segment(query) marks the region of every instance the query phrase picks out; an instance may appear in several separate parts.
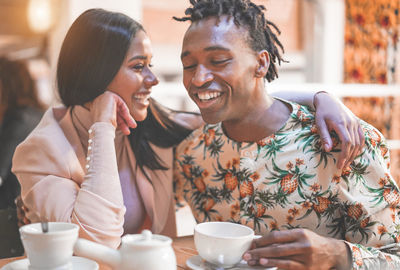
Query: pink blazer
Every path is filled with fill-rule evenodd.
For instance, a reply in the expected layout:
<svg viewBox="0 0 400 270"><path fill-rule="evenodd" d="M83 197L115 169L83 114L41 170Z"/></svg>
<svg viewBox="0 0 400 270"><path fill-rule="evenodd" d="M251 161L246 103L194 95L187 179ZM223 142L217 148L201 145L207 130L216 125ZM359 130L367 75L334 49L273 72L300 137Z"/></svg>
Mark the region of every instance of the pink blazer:
<svg viewBox="0 0 400 270"><path fill-rule="evenodd" d="M63 107L49 109L45 114L39 124L28 137L25 141L18 146L14 154L12 170L16 175L21 185L21 196L24 203L29 210L26 216L33 222L39 222L43 216L52 221L74 222L80 226L80 236L115 248L120 245L120 238L123 233L123 225L125 208L123 204L115 204L93 193L79 189L84 179L84 170L86 158L76 130L72 123L69 110ZM153 145L153 147L165 164L170 165L170 170L160 172L147 170L147 174L152 178L153 186L149 183L141 171L137 170L136 175L137 185L152 225L152 232L176 236L176 229L172 182L173 148L160 148ZM135 160L132 151L130 150L130 160Z"/></svg>

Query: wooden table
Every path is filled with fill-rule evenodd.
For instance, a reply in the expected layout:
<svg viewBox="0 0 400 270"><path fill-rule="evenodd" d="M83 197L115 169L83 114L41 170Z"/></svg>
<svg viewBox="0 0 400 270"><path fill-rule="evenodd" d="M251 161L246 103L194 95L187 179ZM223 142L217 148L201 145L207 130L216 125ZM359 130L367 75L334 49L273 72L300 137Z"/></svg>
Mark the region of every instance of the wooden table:
<svg viewBox="0 0 400 270"><path fill-rule="evenodd" d="M186 260L192 256L198 254L194 246L193 236L189 236L185 237L175 238L172 245L176 255L177 263L177 269L184 269L188 270L191 269L186 266ZM24 257L16 257L12 258L0 259L0 268L9 263L16 260L26 258ZM100 270L107 270L111 268L109 268L103 265L100 265Z"/></svg>
<svg viewBox="0 0 400 270"><path fill-rule="evenodd" d="M180 269L185 269L189 270L190 268L186 266L186 260L193 256L198 254L197 250L195 249L193 236L186 236L188 237L183 237L174 239L172 245L176 255L177 263L177 268Z"/></svg>

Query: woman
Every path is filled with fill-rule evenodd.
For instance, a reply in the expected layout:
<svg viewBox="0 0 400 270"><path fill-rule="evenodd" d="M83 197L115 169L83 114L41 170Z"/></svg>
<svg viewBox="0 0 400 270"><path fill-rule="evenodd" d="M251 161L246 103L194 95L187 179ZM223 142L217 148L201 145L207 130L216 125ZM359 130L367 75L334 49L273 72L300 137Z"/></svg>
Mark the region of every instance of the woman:
<svg viewBox="0 0 400 270"><path fill-rule="evenodd" d="M58 91L65 107L49 109L37 129L19 146L15 154L13 170L21 183L23 203L31 210L26 215L33 223L41 220L74 222L81 227L80 236L114 247L118 247L122 233L136 233L145 228L149 228L155 233L175 235L175 225L172 184L172 170L173 148L201 123L199 115L172 111L163 107L150 98L151 88L159 82L151 70L152 49L149 38L141 25L125 15L92 8L77 18L67 33L60 52L57 73ZM343 111L334 111L334 118Z"/></svg>

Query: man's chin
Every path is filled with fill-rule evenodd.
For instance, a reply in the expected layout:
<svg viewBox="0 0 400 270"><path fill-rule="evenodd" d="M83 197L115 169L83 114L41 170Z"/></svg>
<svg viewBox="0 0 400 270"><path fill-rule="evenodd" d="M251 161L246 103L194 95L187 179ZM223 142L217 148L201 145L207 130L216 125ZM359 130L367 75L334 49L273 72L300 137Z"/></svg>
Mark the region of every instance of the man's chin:
<svg viewBox="0 0 400 270"><path fill-rule="evenodd" d="M222 121L215 115L212 115L208 113L205 113L201 112L202 117L205 123L206 122L208 124L216 124Z"/></svg>

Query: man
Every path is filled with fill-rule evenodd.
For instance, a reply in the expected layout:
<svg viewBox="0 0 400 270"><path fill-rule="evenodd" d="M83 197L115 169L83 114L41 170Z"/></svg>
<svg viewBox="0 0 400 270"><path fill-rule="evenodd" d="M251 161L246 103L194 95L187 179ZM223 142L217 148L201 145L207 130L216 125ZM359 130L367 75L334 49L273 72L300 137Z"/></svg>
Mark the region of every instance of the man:
<svg viewBox="0 0 400 270"><path fill-rule="evenodd" d="M264 89L265 78L270 82L277 77L276 63L282 61L278 48L284 49L270 27L279 32L276 26L264 18L263 8L245 0L191 0L192 7L186 10L186 17L177 20L190 20L191 24L186 33L182 44L183 81L189 95L198 106L203 118L207 124L192 133L177 149L175 169L177 192L182 194L191 206L198 222L220 220L236 222L250 226L263 235L243 257L251 265L258 264L286 269L394 269L400 267L400 259L395 251L389 247L400 239L399 204L400 199L399 190L389 172L387 147L381 133L363 121L362 125L366 138L366 145L361 153L350 165L341 170L336 164L340 154L340 140L336 139L331 152L322 151L320 137L316 132L314 114L308 108L269 96Z"/></svg>

